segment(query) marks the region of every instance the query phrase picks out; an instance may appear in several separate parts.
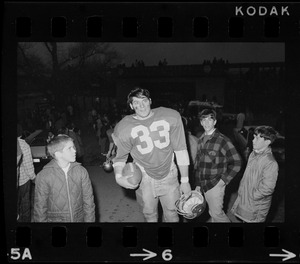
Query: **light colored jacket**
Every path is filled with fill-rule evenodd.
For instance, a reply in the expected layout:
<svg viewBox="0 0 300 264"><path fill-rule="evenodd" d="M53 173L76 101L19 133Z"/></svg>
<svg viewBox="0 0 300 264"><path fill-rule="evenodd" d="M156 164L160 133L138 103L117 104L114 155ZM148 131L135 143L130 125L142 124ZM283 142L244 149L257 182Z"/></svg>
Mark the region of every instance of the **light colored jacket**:
<svg viewBox="0 0 300 264"><path fill-rule="evenodd" d="M270 146L263 153L255 153L254 151L250 154L246 168L238 190L238 196L231 210L232 213L246 222L263 222L265 221L271 205L272 195L275 188L278 175L278 165L273 155Z"/></svg>
<svg viewBox="0 0 300 264"><path fill-rule="evenodd" d="M54 159L44 166L42 171L38 173L35 182L34 215L34 222L95 222L95 208L93 192L91 182L87 170L78 163L76 162L72 162L68 171L67 176Z"/></svg>

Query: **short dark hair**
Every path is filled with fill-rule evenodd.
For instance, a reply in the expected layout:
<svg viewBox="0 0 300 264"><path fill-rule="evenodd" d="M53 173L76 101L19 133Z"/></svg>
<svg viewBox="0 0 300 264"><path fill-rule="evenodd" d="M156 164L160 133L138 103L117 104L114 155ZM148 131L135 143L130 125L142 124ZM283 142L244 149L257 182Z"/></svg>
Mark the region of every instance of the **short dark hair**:
<svg viewBox="0 0 300 264"><path fill-rule="evenodd" d="M216 111L214 109L210 108L205 108L207 109L202 110L199 115L201 121L205 118L210 117L215 120L216 120Z"/></svg>
<svg viewBox="0 0 300 264"><path fill-rule="evenodd" d="M277 132L273 127L269 126L259 126L255 128L254 133L256 135L260 135L260 137L262 137L266 140L270 140L272 145L273 141L274 142L277 137Z"/></svg>
<svg viewBox="0 0 300 264"><path fill-rule="evenodd" d="M55 158L55 152L63 150L67 142L72 141L73 143L73 139L67 135L63 134L59 134L50 141L47 146L47 149L50 155L54 158Z"/></svg>
<svg viewBox="0 0 300 264"><path fill-rule="evenodd" d="M130 105L132 103L133 99L133 97L137 97L140 98L144 96L148 98L149 100L150 98L150 93L147 89L139 88L141 87L137 87L130 91L130 92L127 97L127 104Z"/></svg>

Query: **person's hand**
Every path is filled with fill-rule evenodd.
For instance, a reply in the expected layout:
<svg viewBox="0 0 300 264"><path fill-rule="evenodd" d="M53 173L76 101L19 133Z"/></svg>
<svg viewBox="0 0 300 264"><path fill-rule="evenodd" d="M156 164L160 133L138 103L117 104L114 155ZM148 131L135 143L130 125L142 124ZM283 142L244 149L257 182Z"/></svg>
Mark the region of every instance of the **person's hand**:
<svg viewBox="0 0 300 264"><path fill-rule="evenodd" d="M226 185L226 184L223 179L220 179L220 182L223 184L221 185Z"/></svg>
<svg viewBox="0 0 300 264"><path fill-rule="evenodd" d="M189 197L191 194L191 187L189 182L185 183L181 183L180 186L180 192L184 194L185 198Z"/></svg>
<svg viewBox="0 0 300 264"><path fill-rule="evenodd" d="M202 193L201 188L200 186L196 186L195 191L200 192L198 193Z"/></svg>
<svg viewBox="0 0 300 264"><path fill-rule="evenodd" d="M128 182L127 179L128 177L121 176L123 177L116 178L116 182L121 186L127 189L135 189L137 188L139 184L134 185Z"/></svg>

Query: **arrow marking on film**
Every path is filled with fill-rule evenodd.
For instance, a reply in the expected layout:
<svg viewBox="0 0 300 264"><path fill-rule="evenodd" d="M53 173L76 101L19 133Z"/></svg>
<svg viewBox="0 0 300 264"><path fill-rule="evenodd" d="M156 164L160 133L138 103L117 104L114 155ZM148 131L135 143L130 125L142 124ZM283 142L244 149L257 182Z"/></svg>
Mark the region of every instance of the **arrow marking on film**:
<svg viewBox="0 0 300 264"><path fill-rule="evenodd" d="M143 249L144 252L148 252L146 253L134 253L130 254L130 256L135 257L141 257L139 256L146 257L143 260L143 261L154 257L158 255L157 254L146 249Z"/></svg>
<svg viewBox="0 0 300 264"><path fill-rule="evenodd" d="M292 258L296 257L296 256L295 254L284 249L281 250L283 251L287 254L270 254L271 257L286 257L281 261L285 261Z"/></svg>

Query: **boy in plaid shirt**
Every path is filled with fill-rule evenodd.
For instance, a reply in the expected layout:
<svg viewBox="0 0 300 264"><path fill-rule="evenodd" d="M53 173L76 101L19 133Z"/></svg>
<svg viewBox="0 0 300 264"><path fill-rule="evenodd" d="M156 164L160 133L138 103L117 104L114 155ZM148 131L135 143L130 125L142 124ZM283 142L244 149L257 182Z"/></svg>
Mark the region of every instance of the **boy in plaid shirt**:
<svg viewBox="0 0 300 264"><path fill-rule="evenodd" d="M242 161L240 156L229 138L219 132L215 127L217 121L216 118L216 112L212 109L204 109L200 114L200 122L205 131L199 139L198 148L195 167L196 171L196 185L200 185L200 186L204 192L205 197L209 209L209 213L211 217L211 222L230 222L229 218L226 215L223 210L223 202L226 186L240 170Z"/></svg>

